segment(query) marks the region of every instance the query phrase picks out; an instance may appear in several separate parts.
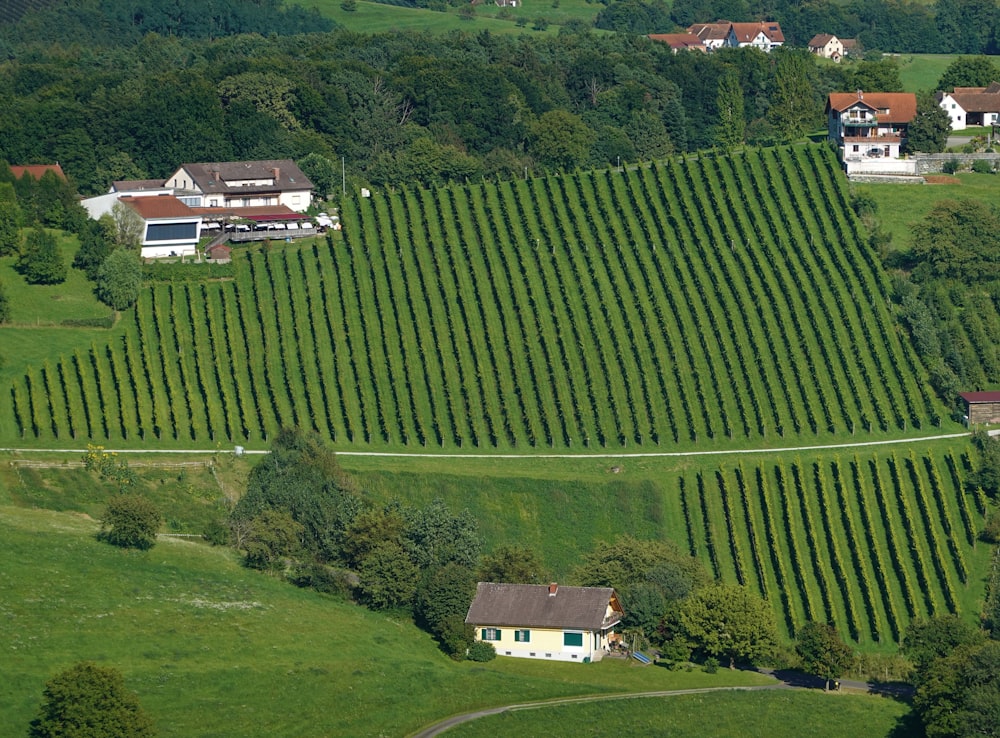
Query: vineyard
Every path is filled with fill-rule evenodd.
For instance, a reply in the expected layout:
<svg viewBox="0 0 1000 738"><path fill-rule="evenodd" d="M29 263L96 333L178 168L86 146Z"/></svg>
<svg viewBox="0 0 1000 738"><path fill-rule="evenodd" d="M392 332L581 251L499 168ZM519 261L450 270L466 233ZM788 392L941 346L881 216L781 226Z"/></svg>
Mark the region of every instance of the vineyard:
<svg viewBox="0 0 1000 738"><path fill-rule="evenodd" d="M240 255L231 281L153 284L110 341L54 358L18 377L0 399L4 436L55 444L69 440L121 444L264 444L277 428L293 424L319 432L342 448L660 450L873 439L941 424L942 408L929 392L914 353L900 337L887 308L885 279L852 211L832 150L810 146L675 160L625 172L608 170L491 185L405 191L348 201L343 209L344 241L287 245Z"/></svg>
<svg viewBox="0 0 1000 738"><path fill-rule="evenodd" d="M691 553L706 562L715 576L752 587L772 603L789 636L807 621L834 622L844 637L860 643L898 643L911 619L948 613L977 612L985 546L975 544L987 506L986 496L967 493L962 482L971 465L968 456L950 451L905 452L844 455L825 460L805 459L748 463L712 472L696 471L677 478L678 495L667 495L667 519L684 530L669 531L677 541L686 540Z"/></svg>

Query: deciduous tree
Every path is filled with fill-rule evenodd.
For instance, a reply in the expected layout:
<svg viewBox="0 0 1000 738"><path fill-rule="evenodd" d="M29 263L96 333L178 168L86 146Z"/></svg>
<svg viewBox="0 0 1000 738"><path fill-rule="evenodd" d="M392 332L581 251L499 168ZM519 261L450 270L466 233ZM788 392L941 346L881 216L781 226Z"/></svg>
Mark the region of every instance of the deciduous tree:
<svg viewBox="0 0 1000 738"><path fill-rule="evenodd" d="M138 299L142 283L142 269L139 255L135 250L119 248L113 251L105 260L98 272L96 293L100 300L115 310L120 311L130 308Z"/></svg>
<svg viewBox="0 0 1000 738"><path fill-rule="evenodd" d="M854 652L843 641L833 626L825 623L809 622L797 634L796 649L801 659L805 670L825 680L825 690L829 690L831 680L837 680L852 667L856 659Z"/></svg>
<svg viewBox="0 0 1000 738"><path fill-rule="evenodd" d="M490 553L482 557L477 574L480 581L500 583L539 584L544 581L544 569L534 550L524 546L508 545L501 545Z"/></svg>
<svg viewBox="0 0 1000 738"><path fill-rule="evenodd" d="M159 510L151 500L139 494L120 494L113 497L108 501L102 520L101 538L109 543L124 548L150 549L155 543L157 532L162 521L162 516Z"/></svg>
<svg viewBox="0 0 1000 738"><path fill-rule="evenodd" d="M716 583L696 591L682 603L679 613L679 624L689 640L695 647L708 655L728 659L730 668L734 668L736 659L745 659L752 662L766 657L772 653L777 643L777 630L772 609L768 603L745 587L741 586Z"/></svg>
<svg viewBox="0 0 1000 738"><path fill-rule="evenodd" d="M401 546L394 542L386 542L379 545L368 554L361 563L358 572L358 592L360 601L375 610L383 610L411 606L419 577L419 570Z"/></svg>
<svg viewBox="0 0 1000 738"><path fill-rule="evenodd" d="M933 661L927 669L915 694L913 704L924 725L927 738L987 738L1000 736L1000 642L989 640L976 645L960 646L948 655Z"/></svg>
<svg viewBox="0 0 1000 738"><path fill-rule="evenodd" d="M44 700L37 717L32 721L29 732L30 738L150 738L156 735L152 721L140 704L137 696L125 686L123 675L116 668L102 667L87 661L79 663L57 675L47 682L44 692Z"/></svg>
<svg viewBox="0 0 1000 738"><path fill-rule="evenodd" d="M946 69L937 83L937 90L952 91L956 87L985 87L996 81L1000 81L1000 70L991 58L985 56L978 55L974 56L961 56L953 61Z"/></svg>
<svg viewBox="0 0 1000 738"><path fill-rule="evenodd" d="M932 93L921 93L917 99L917 108L915 117L910 123L907 130L906 149L911 152L938 153L944 150L947 143L947 138L951 128L951 119L947 112L939 106Z"/></svg>

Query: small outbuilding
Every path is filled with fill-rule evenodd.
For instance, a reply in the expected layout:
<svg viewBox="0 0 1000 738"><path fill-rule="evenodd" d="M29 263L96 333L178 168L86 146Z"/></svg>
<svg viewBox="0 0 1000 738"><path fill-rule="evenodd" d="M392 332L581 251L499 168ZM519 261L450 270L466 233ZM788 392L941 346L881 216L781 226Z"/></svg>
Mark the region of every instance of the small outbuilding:
<svg viewBox="0 0 1000 738"><path fill-rule="evenodd" d="M208 247L205 252L206 258L211 260L216 263L229 263L231 260L231 247L225 243L218 243Z"/></svg>
<svg viewBox="0 0 1000 738"><path fill-rule="evenodd" d="M610 587L569 587L556 584L536 585L479 582L465 622L474 627L476 640L490 642L496 647L497 655L585 663L600 660L611 648L615 628L620 622L624 614L614 589Z"/></svg>
<svg viewBox="0 0 1000 738"><path fill-rule="evenodd" d="M1000 423L1000 391L977 391L960 393L960 397L966 402L966 416L968 425L973 425L995 423Z"/></svg>

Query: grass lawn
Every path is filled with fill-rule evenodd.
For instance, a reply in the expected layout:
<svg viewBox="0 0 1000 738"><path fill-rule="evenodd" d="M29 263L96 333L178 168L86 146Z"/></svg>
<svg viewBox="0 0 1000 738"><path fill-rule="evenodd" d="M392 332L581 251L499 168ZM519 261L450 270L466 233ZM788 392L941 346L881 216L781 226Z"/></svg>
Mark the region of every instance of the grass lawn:
<svg viewBox="0 0 1000 738"><path fill-rule="evenodd" d="M96 522L85 515L0 506L0 712L11 735L23 733L38 707L45 680L80 659L120 668L163 736L322 736L404 735L447 716L481 707L575 695L769 683L762 675L721 670L715 675L636 666L613 660L587 666L499 659L488 664L454 663L440 653L429 636L416 629L407 618L380 614L243 569L231 550L164 538L149 552L124 552L95 540Z"/></svg>
<svg viewBox="0 0 1000 738"><path fill-rule="evenodd" d="M908 249L911 244L911 226L925 216L937 201L948 199L976 198L996 203L1000 197L1000 176L996 175L966 172L957 174L958 184L911 185L877 184L852 185L856 190L869 194L878 202L879 208L878 216L883 226L892 236L892 249Z"/></svg>
<svg viewBox="0 0 1000 738"><path fill-rule="evenodd" d="M665 736L672 738L694 738L730 736L744 738L797 738L806 734L812 738L851 738L862 735L872 738L891 735L906 723L909 705L888 699L868 696L817 692L768 691L764 692L726 692L658 698L644 698L625 701L604 701L522 710L481 718L458 726L447 733L458 738L486 738L496 736L544 735L603 736L612 731L620 735Z"/></svg>
<svg viewBox="0 0 1000 738"><path fill-rule="evenodd" d="M558 27L552 24L544 31L534 31L532 26L538 13L524 16L528 19L526 27L517 27L515 14L508 20L500 20L489 10L478 6L476 17L472 19L465 19L458 15L457 8L449 8L447 13L418 8L411 8L359 0L355 11L347 12L341 8L341 0L319 0L308 7L316 7L322 15L331 18L347 30L372 34L404 30L440 33L457 30L477 33L484 30L500 34L521 33L537 34L558 32ZM520 7L512 12L523 11Z"/></svg>

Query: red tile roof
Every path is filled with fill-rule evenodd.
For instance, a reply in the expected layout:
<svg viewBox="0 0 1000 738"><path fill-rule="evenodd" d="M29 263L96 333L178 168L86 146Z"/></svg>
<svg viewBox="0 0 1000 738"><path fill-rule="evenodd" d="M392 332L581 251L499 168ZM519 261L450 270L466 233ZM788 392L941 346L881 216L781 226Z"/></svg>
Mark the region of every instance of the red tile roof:
<svg viewBox="0 0 1000 738"><path fill-rule="evenodd" d="M21 179L26 172L34 179L40 179L46 171L52 171L60 178L65 180L66 176L58 163L53 164L35 165L11 165L10 168L16 179Z"/></svg>
<svg viewBox="0 0 1000 738"><path fill-rule="evenodd" d="M879 112L877 118L879 122L907 123L916 116L916 96L912 93L866 93L862 91L857 92L830 93L828 98L827 111L834 110L838 112L842 112L860 103L877 111L888 110L888 114Z"/></svg>
<svg viewBox="0 0 1000 738"><path fill-rule="evenodd" d="M706 48L701 40L695 35L691 33L672 33L668 34L649 34L648 38L652 40L668 44L673 50L691 49L706 50Z"/></svg>
<svg viewBox="0 0 1000 738"><path fill-rule="evenodd" d="M167 195L157 195L144 197L120 197L119 201L131 207L145 220L167 218L193 218L199 215L191 208L173 196Z"/></svg>
<svg viewBox="0 0 1000 738"><path fill-rule="evenodd" d="M758 34L762 34L772 42L784 43L784 37L778 22L766 21L764 22L742 23L732 23L731 26L738 43L745 44L749 44L755 39Z"/></svg>

